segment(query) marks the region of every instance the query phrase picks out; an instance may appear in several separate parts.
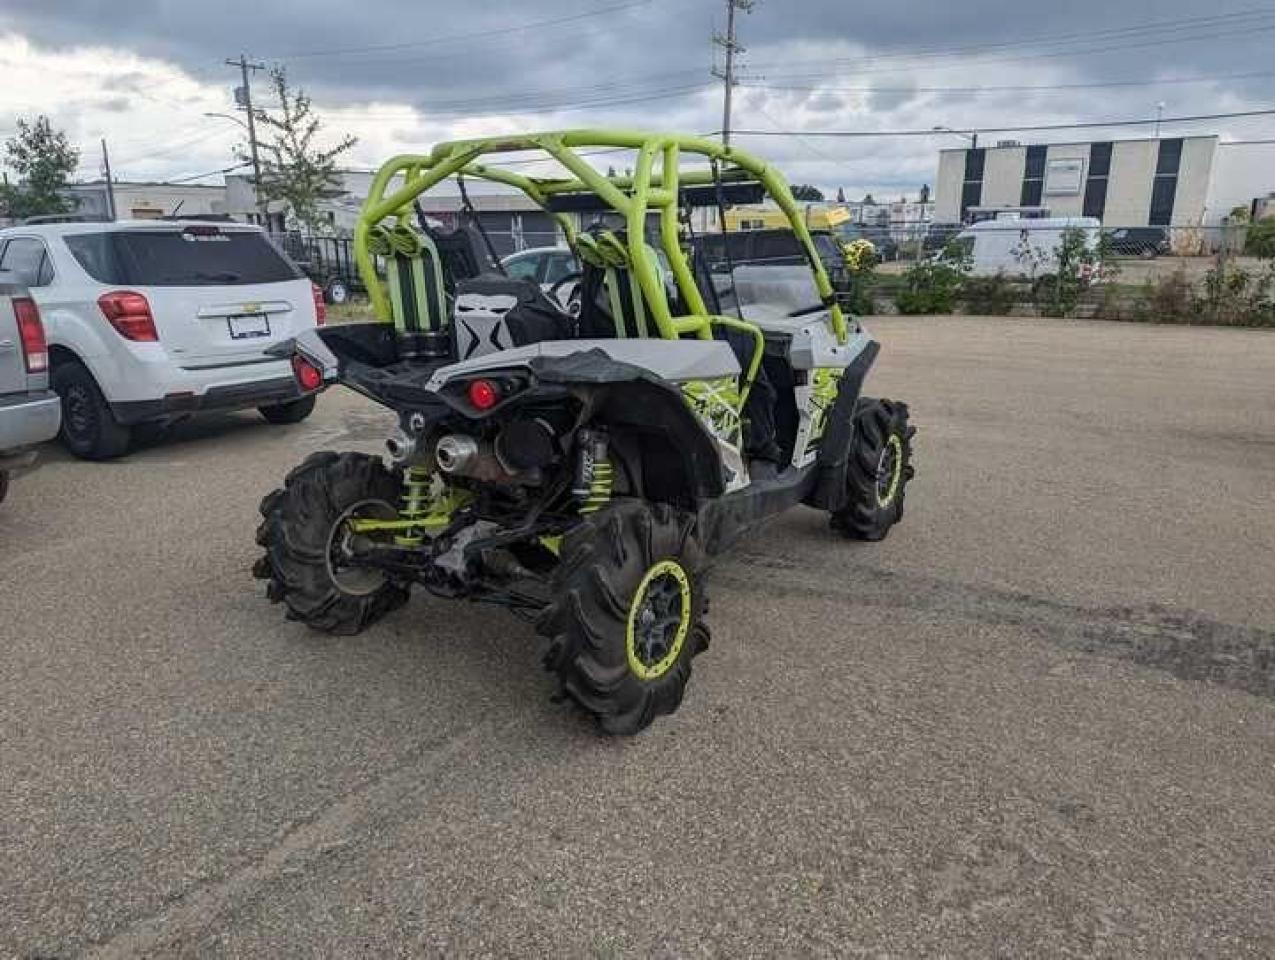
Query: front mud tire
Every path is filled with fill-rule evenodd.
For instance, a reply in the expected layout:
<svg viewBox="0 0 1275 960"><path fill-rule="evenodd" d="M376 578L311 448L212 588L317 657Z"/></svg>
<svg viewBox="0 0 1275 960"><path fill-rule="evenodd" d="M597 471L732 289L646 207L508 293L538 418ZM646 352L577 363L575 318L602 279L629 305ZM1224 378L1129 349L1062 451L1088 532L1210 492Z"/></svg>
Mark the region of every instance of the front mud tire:
<svg viewBox="0 0 1275 960"><path fill-rule="evenodd" d="M265 497L259 509L263 519L257 531L257 542L266 552L254 567L254 576L268 581L267 596L272 602L285 604L288 619L301 621L316 630L337 635L355 635L408 600L408 587L383 575L351 577L344 585L338 581L333 553L334 533L351 511L370 508L390 516L400 497L400 484L379 458L359 453L316 452L287 475L284 486Z"/></svg>
<svg viewBox="0 0 1275 960"><path fill-rule="evenodd" d="M831 527L847 538L870 541L881 541L902 518L907 485L915 475L912 463L912 443L916 430L909 424L909 410L906 403L884 399L864 398L857 407L846 476L847 489L845 505L831 516Z"/></svg>
<svg viewBox="0 0 1275 960"><path fill-rule="evenodd" d="M609 735L632 735L646 728L659 716L673 713L681 704L691 673L691 659L708 647L709 631L703 620L707 605L703 582L704 552L696 535L694 517L660 504L621 500L586 518L563 539L554 587L554 601L538 621L538 630L550 639L544 666L558 677L562 692L584 708Z"/></svg>

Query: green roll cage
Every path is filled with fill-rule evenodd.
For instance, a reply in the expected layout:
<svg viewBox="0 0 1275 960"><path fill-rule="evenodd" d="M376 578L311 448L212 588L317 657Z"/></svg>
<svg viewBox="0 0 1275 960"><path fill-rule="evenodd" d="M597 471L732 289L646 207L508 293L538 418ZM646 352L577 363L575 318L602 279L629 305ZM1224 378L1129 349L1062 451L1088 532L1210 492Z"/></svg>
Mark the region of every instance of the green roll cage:
<svg viewBox="0 0 1275 960"><path fill-rule="evenodd" d="M779 206L804 249L814 274L818 293L828 308L831 329L840 343L848 341L848 325L800 211L785 179L772 167L752 155L701 137L631 131L583 129L443 142L424 155L399 155L386 162L376 173L354 231L354 254L378 320L393 321L392 303L378 276L370 243L374 228L390 217L400 226L410 227L413 200L443 180L457 174L516 187L556 219L572 249L578 253L578 237L569 216L549 209L554 195L588 192L596 195L626 221L628 261L662 338L677 339L689 336L712 340L714 327L733 328L753 337L760 349L763 338L758 327L734 317L710 316L680 242L679 191L683 186L720 184L720 165L728 165L755 178ZM575 178L539 179L475 161L487 155L541 151L560 163ZM660 241L684 304L692 309L688 316L672 316L661 278L646 249L646 221L649 212L659 213ZM576 151L581 148L614 148L637 151L632 176L604 176ZM709 160L712 169L682 171L679 164L683 153ZM744 390L752 385L761 357L759 348L746 376ZM389 193L392 181L401 174L404 183Z"/></svg>

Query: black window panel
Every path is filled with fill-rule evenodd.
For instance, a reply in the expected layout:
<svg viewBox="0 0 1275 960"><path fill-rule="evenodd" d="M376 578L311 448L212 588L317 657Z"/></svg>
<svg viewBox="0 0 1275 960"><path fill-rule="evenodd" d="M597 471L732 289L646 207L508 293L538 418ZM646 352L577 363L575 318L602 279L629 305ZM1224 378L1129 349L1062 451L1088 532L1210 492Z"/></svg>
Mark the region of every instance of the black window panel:
<svg viewBox="0 0 1275 960"><path fill-rule="evenodd" d="M984 149L978 148L965 151L965 164L964 181L981 181L984 175L985 155Z"/></svg>
<svg viewBox="0 0 1275 960"><path fill-rule="evenodd" d="M102 283L159 286L197 286L270 283L294 280L303 275L263 234L245 231L222 231L210 226L173 230L142 230L66 235L65 243L81 266L95 279Z"/></svg>
<svg viewBox="0 0 1275 960"><path fill-rule="evenodd" d="M4 252L3 260L0 264L0 271L7 271L23 285L34 287L47 285L52 279L52 270L44 244L40 240L25 238L15 238L9 242Z"/></svg>
<svg viewBox="0 0 1275 960"><path fill-rule="evenodd" d="M1023 181L1020 199L1020 206L1040 206L1043 196L1043 187L1044 183L1043 179L1032 179Z"/></svg>
<svg viewBox="0 0 1275 960"><path fill-rule="evenodd" d="M1026 155L1024 179L1043 179L1045 170L1047 151L1047 146L1041 145L1027 147Z"/></svg>
<svg viewBox="0 0 1275 960"><path fill-rule="evenodd" d="M970 207L979 205L981 201L982 186L981 182L968 182L963 185L961 205L962 209L962 216L964 216L966 210Z"/></svg>
<svg viewBox="0 0 1275 960"><path fill-rule="evenodd" d="M1179 171L1183 144L1183 140L1179 138L1160 141L1156 173L1157 176L1176 175Z"/></svg>
<svg viewBox="0 0 1275 960"><path fill-rule="evenodd" d="M1171 224L1177 183L1177 178L1173 176L1155 178L1153 187L1150 210L1149 223L1155 226L1167 226Z"/></svg>
<svg viewBox="0 0 1275 960"><path fill-rule="evenodd" d="M1105 177L1109 175L1112 155L1113 144L1109 142L1091 143L1089 170L1089 176L1094 177Z"/></svg>
<svg viewBox="0 0 1275 960"><path fill-rule="evenodd" d="M1083 207L1083 216L1101 219L1104 217L1108 182L1107 177L1090 177L1086 184Z"/></svg>

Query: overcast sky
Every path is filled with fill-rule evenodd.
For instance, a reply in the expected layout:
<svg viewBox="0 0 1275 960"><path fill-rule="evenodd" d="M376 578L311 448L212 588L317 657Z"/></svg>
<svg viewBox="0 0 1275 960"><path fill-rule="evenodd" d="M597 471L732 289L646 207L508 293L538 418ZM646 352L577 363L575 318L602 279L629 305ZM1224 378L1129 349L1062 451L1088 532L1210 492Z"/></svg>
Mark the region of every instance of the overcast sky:
<svg viewBox="0 0 1275 960"><path fill-rule="evenodd" d="M511 131L581 126L630 126L707 133L721 126L721 85L710 77L712 32L724 25L726 0L369 0L235 0L213 3L154 0L0 0L0 135L9 135L16 117L46 113L83 149L82 178L98 176L98 138L108 137L117 178L176 178L228 166L241 131L229 120L205 117L205 112L234 112L231 90L239 78L222 60L239 54L287 66L292 78L311 93L331 132L358 135L349 165L370 168L395 153L421 151L442 138ZM1065 3L930 0L869 4L832 0L762 0L738 25L745 46L733 125L743 130L928 130L937 125L974 128L1153 116L1160 101L1169 116L1275 107L1275 1L1075 0ZM860 139L740 137L737 142L777 162L793 181L896 199L934 181L938 149L962 144L953 135ZM1275 117L1168 127L1165 132L1218 133L1231 139L1275 138ZM1038 142L1151 134L1146 129L1062 133L986 133L983 141L1012 138Z"/></svg>

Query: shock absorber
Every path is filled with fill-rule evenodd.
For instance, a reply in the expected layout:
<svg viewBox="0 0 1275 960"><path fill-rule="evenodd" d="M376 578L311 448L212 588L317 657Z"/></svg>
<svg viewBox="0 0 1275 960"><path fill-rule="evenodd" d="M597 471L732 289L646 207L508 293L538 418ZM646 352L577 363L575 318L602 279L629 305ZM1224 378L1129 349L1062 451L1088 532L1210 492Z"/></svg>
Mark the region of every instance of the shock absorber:
<svg viewBox="0 0 1275 960"><path fill-rule="evenodd" d="M400 519L406 521L423 522L429 512L430 498L431 476L423 466L406 466L403 475L403 491ZM394 538L397 545L406 547L419 546L423 541L423 531L421 526L413 526Z"/></svg>
<svg viewBox="0 0 1275 960"><path fill-rule="evenodd" d="M586 514L596 512L610 502L614 477L613 466L608 458L608 445L606 432L595 429L582 429L578 435L578 452L572 494L580 502L579 513Z"/></svg>

